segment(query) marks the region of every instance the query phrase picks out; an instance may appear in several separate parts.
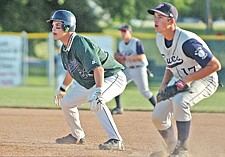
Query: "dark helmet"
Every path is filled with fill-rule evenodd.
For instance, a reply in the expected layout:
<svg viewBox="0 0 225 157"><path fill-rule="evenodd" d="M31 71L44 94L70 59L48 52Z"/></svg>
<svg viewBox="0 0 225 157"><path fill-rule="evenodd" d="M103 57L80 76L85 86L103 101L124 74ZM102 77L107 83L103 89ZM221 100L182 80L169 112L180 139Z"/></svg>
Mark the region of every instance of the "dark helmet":
<svg viewBox="0 0 225 157"><path fill-rule="evenodd" d="M76 25L76 19L75 15L71 12L66 10L58 10L52 15L51 19L47 20L47 22L51 22L51 23L55 20L61 21L63 23L62 25L62 29L67 32L70 32L75 31Z"/></svg>

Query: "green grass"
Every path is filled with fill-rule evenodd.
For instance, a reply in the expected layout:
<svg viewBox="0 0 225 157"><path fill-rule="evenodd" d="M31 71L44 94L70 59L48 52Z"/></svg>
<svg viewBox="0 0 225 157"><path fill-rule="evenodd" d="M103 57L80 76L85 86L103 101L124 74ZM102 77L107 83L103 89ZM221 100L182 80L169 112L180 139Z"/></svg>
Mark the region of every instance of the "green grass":
<svg viewBox="0 0 225 157"><path fill-rule="evenodd" d="M5 87L1 88L0 93L1 97L0 102L0 107L7 107L26 108L54 108L53 101L54 90L48 87L36 86L25 87L21 86L22 87Z"/></svg>
<svg viewBox="0 0 225 157"><path fill-rule="evenodd" d="M55 92L53 88L41 86L30 86L28 87L23 86L19 87L5 87L1 88L0 93L1 97L0 102L0 107L23 108L28 108L49 109L59 109L59 107L56 107L53 102L53 97ZM145 111L149 111L153 109L153 108L149 101L142 96L136 86L131 85L127 86L126 90L122 93L121 98L121 102L125 110ZM198 104L193 107L192 110L194 112L225 112L225 107L223 99L225 90L224 88L219 88L217 92L211 97L202 101ZM115 108L115 100L113 99L107 104L110 109ZM159 87L150 87L154 94L156 94ZM89 110L89 104L85 104L79 108Z"/></svg>

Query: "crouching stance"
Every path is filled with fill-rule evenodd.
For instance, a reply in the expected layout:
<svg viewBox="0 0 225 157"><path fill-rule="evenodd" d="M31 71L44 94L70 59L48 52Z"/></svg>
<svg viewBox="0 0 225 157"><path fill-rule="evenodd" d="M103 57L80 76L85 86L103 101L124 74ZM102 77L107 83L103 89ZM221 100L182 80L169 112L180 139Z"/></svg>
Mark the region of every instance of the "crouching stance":
<svg viewBox="0 0 225 157"><path fill-rule="evenodd" d="M165 141L167 147L161 151L154 152L149 156L154 157L162 157L166 156L175 157L185 157L189 156L188 149L188 141L192 116L191 115L190 108L202 100L209 97L217 90L218 84L218 77L216 71L220 70L221 66L219 61L215 58L206 44L200 37L193 33L177 27L176 22L178 15L177 9L172 5L168 3L161 3L154 9L149 9L148 13L154 15L155 30L157 33L156 40L157 46L167 65L157 98L157 103L152 114L152 121ZM174 129L170 119L173 115L176 122L178 137L174 136Z"/></svg>
<svg viewBox="0 0 225 157"><path fill-rule="evenodd" d="M88 39L75 33L76 23L76 19L74 14L66 10L57 10L48 21L52 24L52 32L55 40L60 40L63 44L61 50L62 63L67 72L63 83L59 90L55 93L55 105L60 105L72 133L65 137L59 138L55 141L58 143L70 143L85 144L85 134L80 122L78 109L77 107L85 103L90 103L90 108L96 115L102 127L109 138L109 140L99 145L99 149L106 150L114 149L117 150L124 150L123 140L119 133L110 111L106 105L106 103L124 91L126 84L126 78L123 72L122 73L123 66L116 61L114 59L109 53L103 50L97 45ZM67 90L73 79L77 81L77 82L67 94Z"/></svg>

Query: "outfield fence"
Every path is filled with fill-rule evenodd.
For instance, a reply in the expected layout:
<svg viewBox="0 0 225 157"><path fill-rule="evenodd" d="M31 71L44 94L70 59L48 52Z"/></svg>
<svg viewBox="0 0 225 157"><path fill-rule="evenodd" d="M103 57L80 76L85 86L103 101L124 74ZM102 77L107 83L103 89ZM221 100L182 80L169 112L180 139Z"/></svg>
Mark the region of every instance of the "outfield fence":
<svg viewBox="0 0 225 157"><path fill-rule="evenodd" d="M4 33L0 33L0 37L3 35L10 35L21 36L23 39L23 47L22 68L21 72L23 79L21 85L38 85L49 86L54 87L55 83L54 56L56 52L54 41L51 33L28 33L24 32L20 33L10 32L6 32ZM154 73L154 77L149 79L150 84L154 85L158 85L160 83L163 76L165 67L165 63L160 54L156 46L154 34L140 33L133 33L133 37L134 36L142 40L147 58L148 58L149 64L148 68ZM225 82L225 69L224 71L225 63L225 36L221 35L205 35L201 36L206 42L209 46L213 53L221 62L222 66L222 70L218 72L221 82ZM82 35L90 37L96 37L100 36L102 37L106 36L108 40L110 46L108 51L111 51L111 53L116 52L117 47L117 43L121 40L119 32L117 33L82 33ZM102 41L103 45L105 46L104 42ZM0 58L1 56L1 50L0 52ZM0 67L0 73L1 71L1 65Z"/></svg>

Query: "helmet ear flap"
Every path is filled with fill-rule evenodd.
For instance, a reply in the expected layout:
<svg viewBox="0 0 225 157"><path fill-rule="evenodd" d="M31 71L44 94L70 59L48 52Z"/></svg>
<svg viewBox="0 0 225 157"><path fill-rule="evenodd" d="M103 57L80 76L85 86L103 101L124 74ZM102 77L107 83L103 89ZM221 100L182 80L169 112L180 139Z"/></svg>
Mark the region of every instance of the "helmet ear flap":
<svg viewBox="0 0 225 157"><path fill-rule="evenodd" d="M65 28L65 32L68 32L69 30L69 26L66 26Z"/></svg>
<svg viewBox="0 0 225 157"><path fill-rule="evenodd" d="M70 26L68 25L63 24L62 27L65 32L68 32L70 28Z"/></svg>

